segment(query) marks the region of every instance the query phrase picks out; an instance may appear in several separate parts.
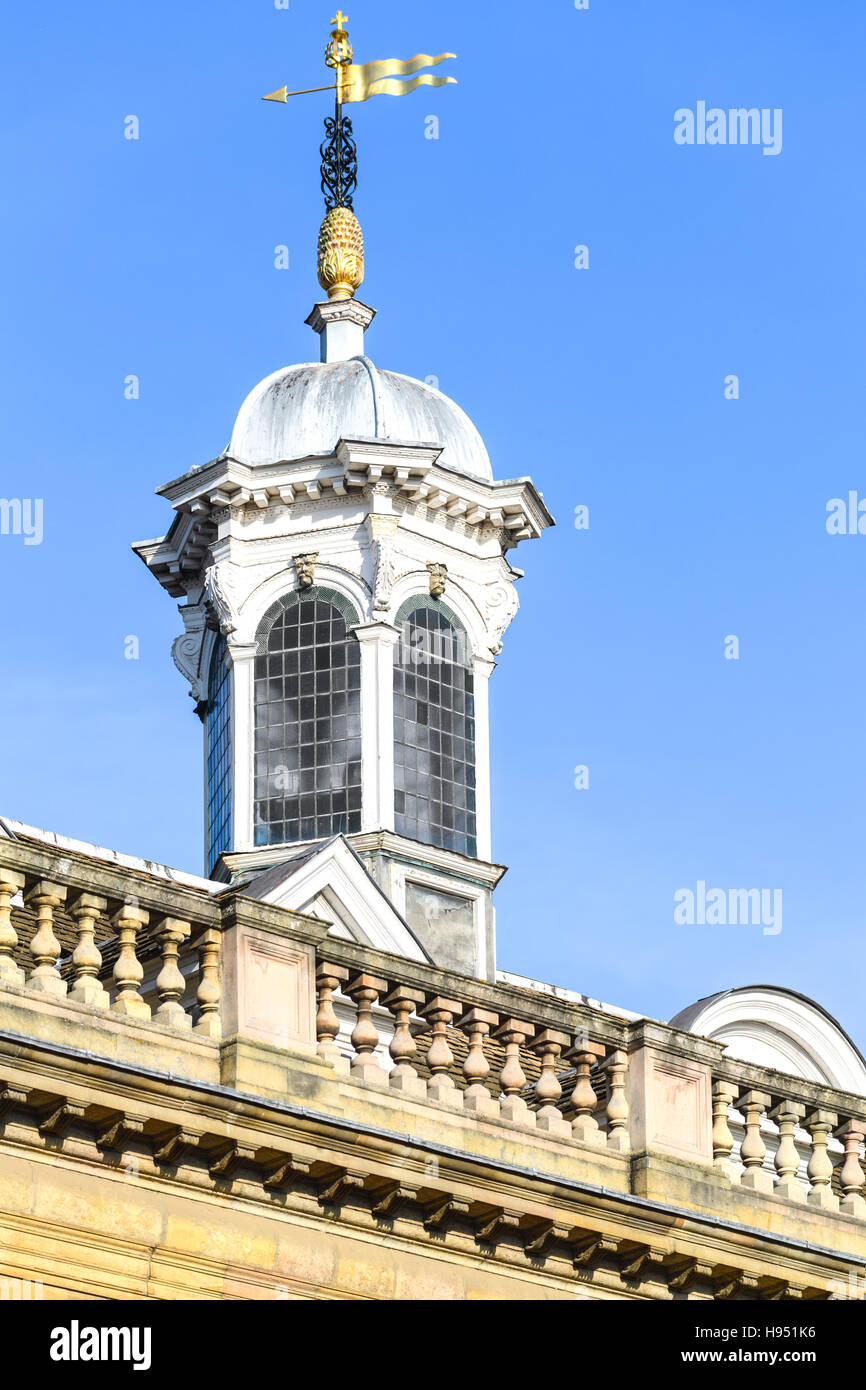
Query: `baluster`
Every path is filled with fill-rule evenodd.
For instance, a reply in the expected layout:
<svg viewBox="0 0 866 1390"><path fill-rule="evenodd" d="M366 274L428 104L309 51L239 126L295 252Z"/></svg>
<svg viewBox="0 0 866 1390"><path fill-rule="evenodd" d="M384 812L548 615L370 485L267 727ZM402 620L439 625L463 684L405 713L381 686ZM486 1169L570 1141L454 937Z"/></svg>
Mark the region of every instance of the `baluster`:
<svg viewBox="0 0 866 1390"><path fill-rule="evenodd" d="M75 919L78 929L78 942L72 954L72 962L74 970L74 982L68 996L71 1000L97 1008L106 1009L110 1008L110 996L98 978L102 963L102 955L94 940L96 922L99 915L106 912L108 905L107 899L89 893L80 893L70 909L70 915Z"/></svg>
<svg viewBox="0 0 866 1390"><path fill-rule="evenodd" d="M538 1033L531 1045L532 1049L540 1057L541 1069L535 1084L535 1095L540 1104L535 1113L536 1126L539 1130L560 1137L571 1138L572 1127L558 1109L556 1103L562 1096L562 1087L555 1070L555 1062L571 1041L569 1035L546 1027Z"/></svg>
<svg viewBox="0 0 866 1390"><path fill-rule="evenodd" d="M626 1090L627 1084L628 1055L625 1050L615 1049L605 1059L602 1065L608 1077L609 1093L606 1110L607 1148L617 1152L627 1152L630 1147L629 1122L630 1113Z"/></svg>
<svg viewBox="0 0 866 1390"><path fill-rule="evenodd" d="M496 1027L499 1021L498 1015L482 1008L474 1007L468 1010L459 1021L458 1027L468 1035L469 1047L463 1067L463 1074L467 1084L463 1094L463 1103L466 1112L494 1117L499 1116L499 1105L484 1083L491 1069L484 1052L484 1041L491 1029Z"/></svg>
<svg viewBox="0 0 866 1390"><path fill-rule="evenodd" d="M25 972L14 960L13 953L18 943L18 937L11 918L11 899L25 888L25 876L0 866L0 985L6 984L16 986L24 985Z"/></svg>
<svg viewBox="0 0 866 1390"><path fill-rule="evenodd" d="M811 1186L807 1196L809 1203L828 1211L838 1211L840 1206L839 1199L832 1191L830 1186L833 1173L833 1164L827 1149L829 1133L838 1124L838 1116L832 1112L819 1108L809 1114L806 1124L812 1139L812 1150L807 1169L807 1173Z"/></svg>
<svg viewBox="0 0 866 1390"><path fill-rule="evenodd" d="M763 1193L773 1192L773 1176L762 1166L766 1153L766 1148L761 1132L761 1116L771 1102L771 1096L754 1089L740 1095L736 1101L736 1108L744 1114L745 1134L741 1146L740 1154L745 1170L741 1177L741 1185Z"/></svg>
<svg viewBox="0 0 866 1390"><path fill-rule="evenodd" d="M67 983L62 979L56 963L61 953L61 945L54 932L54 911L66 900L67 888L41 879L33 885L25 896L26 903L35 905L37 912L37 927L30 944L30 951L34 961L34 967L26 981L30 988L57 996L64 996L67 992Z"/></svg>
<svg viewBox="0 0 866 1390"><path fill-rule="evenodd" d="M534 1027L518 1019L508 1018L502 1024L494 1035L505 1044L505 1060L499 1079L503 1095L500 1101L500 1114L504 1118L528 1127L535 1126L535 1115L520 1092L526 1086L526 1077L520 1061L520 1047L526 1044L534 1035Z"/></svg>
<svg viewBox="0 0 866 1390"><path fill-rule="evenodd" d="M597 1097L590 1078L592 1068L604 1054L604 1047L591 1042L582 1034L568 1053L569 1060L574 1062L576 1077L570 1101L570 1109L573 1113L571 1124L572 1137L578 1141L596 1146L602 1145L606 1142L594 1114L597 1104Z"/></svg>
<svg viewBox="0 0 866 1390"><path fill-rule="evenodd" d="M866 1180L860 1161L860 1146L866 1132L866 1123L856 1120L848 1120L835 1133L844 1145L844 1159L840 1174L843 1196L840 1206L841 1211L861 1218L866 1216L866 1201L861 1194Z"/></svg>
<svg viewBox="0 0 866 1390"><path fill-rule="evenodd" d="M712 1101L713 1120L712 1129L713 1163L733 1181L737 1176L735 1166L730 1158L735 1142L729 1124L729 1108L738 1093L738 1088L727 1082L717 1080L713 1082Z"/></svg>
<svg viewBox="0 0 866 1390"><path fill-rule="evenodd" d="M356 976L347 987L346 992L354 1001L357 1012L357 1020L351 1036L351 1041L355 1051L350 1064L352 1078L371 1084L387 1085L387 1076L374 1052L379 1042L378 1030L372 1016L372 1007L378 997L387 991L387 981L369 974L363 973Z"/></svg>
<svg viewBox="0 0 866 1390"><path fill-rule="evenodd" d="M394 1063L388 1078L389 1085L400 1092L422 1097L426 1095L426 1085L411 1062L417 1051L417 1045L411 1031L409 1017L425 1003L425 992L397 984L382 1002L395 1017L395 1030L388 1050Z"/></svg>
<svg viewBox="0 0 866 1390"><path fill-rule="evenodd" d="M191 933L191 923L186 920L166 917L159 926L158 933L160 939L163 964L155 982L160 1003L154 1014L154 1021L179 1030L192 1029L192 1019L180 1001L186 989L186 982L178 964L179 947L188 939Z"/></svg>
<svg viewBox="0 0 866 1390"><path fill-rule="evenodd" d="M774 1160L777 1176L774 1190L776 1194L794 1201L803 1202L806 1196L803 1186L797 1176L800 1165L800 1157L794 1139L794 1132L805 1114L805 1106L788 1100L783 1100L769 1113L769 1117L778 1124L780 1135L777 1149Z"/></svg>
<svg viewBox="0 0 866 1390"><path fill-rule="evenodd" d="M447 1038L447 1028L462 1011L461 1004L436 995L420 1013L431 1024L432 1038L427 1055L427 1063L431 1074L427 1084L427 1098L455 1108L463 1108L463 1096L449 1070L455 1066L455 1059Z"/></svg>
<svg viewBox="0 0 866 1390"><path fill-rule="evenodd" d="M222 1025L220 1015L221 992L220 979L220 932L209 927L203 931L195 943L199 959L199 981L196 994L199 1015L193 1030L207 1037L218 1039L222 1036Z"/></svg>
<svg viewBox="0 0 866 1390"><path fill-rule="evenodd" d="M117 993L112 1006L112 1010L129 1017L141 1019L151 1019L151 1008L141 997L139 990L143 975L143 969L137 958L135 948L138 932L149 922L149 913L129 905L124 905L112 916L112 922L118 932L120 948L113 970L113 977L117 986Z"/></svg>
<svg viewBox="0 0 866 1390"><path fill-rule="evenodd" d="M348 981L349 973L347 968L321 962L316 970L317 988L317 1014L316 1018L317 1054L332 1065L337 1071L345 1075L349 1074L349 1060L342 1055L336 1041L340 1031L340 1023L333 1004L333 994Z"/></svg>

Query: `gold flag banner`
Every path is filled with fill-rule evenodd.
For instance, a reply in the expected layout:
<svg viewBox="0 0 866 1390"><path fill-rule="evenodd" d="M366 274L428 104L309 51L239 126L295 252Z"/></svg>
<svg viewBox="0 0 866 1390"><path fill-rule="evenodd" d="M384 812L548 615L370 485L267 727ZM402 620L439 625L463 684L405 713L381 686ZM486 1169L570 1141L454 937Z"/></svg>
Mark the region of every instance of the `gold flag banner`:
<svg viewBox="0 0 866 1390"><path fill-rule="evenodd" d="M376 95L403 95L422 85L439 86L457 82L453 77L440 77L424 73L410 81L393 80L407 77L423 68L435 66L447 59L457 57L452 53L443 53L436 56L421 53L407 60L391 59L374 61L361 65L348 65L345 70L344 103L358 103Z"/></svg>
<svg viewBox="0 0 866 1390"><path fill-rule="evenodd" d="M350 101L365 100L369 97L382 94L398 96L403 95L423 85L436 87L448 84L456 83L457 79L450 76L435 76L428 73L424 73L410 80L402 80L391 78L381 79L371 85L363 97L350 96L345 100Z"/></svg>

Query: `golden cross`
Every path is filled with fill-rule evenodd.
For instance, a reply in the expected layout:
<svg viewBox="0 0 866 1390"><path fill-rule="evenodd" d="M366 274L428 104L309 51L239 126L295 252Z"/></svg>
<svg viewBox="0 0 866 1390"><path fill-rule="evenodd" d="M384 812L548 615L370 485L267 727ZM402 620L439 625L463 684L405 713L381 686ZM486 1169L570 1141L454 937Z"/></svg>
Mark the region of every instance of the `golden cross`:
<svg viewBox="0 0 866 1390"><path fill-rule="evenodd" d="M348 16L344 15L341 10L338 10L336 17L330 21L333 25L337 26L338 30L342 30L344 25L348 20Z"/></svg>

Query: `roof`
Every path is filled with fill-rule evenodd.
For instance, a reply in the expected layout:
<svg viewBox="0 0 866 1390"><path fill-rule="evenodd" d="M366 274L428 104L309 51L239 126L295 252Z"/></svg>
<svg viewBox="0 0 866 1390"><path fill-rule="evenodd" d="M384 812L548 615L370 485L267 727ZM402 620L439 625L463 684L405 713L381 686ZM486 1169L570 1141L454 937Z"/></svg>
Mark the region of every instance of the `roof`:
<svg viewBox="0 0 866 1390"><path fill-rule="evenodd" d="M144 873L167 881L202 890L212 894L219 894L226 891L226 884L152 861L133 856L85 842L45 829L30 826L3 816L0 820L0 836L42 843L52 847L100 860L116 867Z"/></svg>
<svg viewBox="0 0 866 1390"><path fill-rule="evenodd" d="M725 1044L728 1055L858 1094L866 1094L866 1062L856 1045L834 1017L817 1002L801 993L778 985L756 984L727 989L703 998L675 1015L670 1021L671 1026L709 1037Z"/></svg>
<svg viewBox="0 0 866 1390"><path fill-rule="evenodd" d="M426 382L380 369L366 356L337 362L300 364L282 368L259 383L246 398L238 413L227 454L251 466L332 454L341 438L355 437L441 446L440 462L447 468L492 482L492 467L480 434L464 411L452 400Z"/></svg>
<svg viewBox="0 0 866 1390"><path fill-rule="evenodd" d="M407 958L433 963L433 959L344 835L338 834L276 864L233 882L246 896L322 918L339 934Z"/></svg>

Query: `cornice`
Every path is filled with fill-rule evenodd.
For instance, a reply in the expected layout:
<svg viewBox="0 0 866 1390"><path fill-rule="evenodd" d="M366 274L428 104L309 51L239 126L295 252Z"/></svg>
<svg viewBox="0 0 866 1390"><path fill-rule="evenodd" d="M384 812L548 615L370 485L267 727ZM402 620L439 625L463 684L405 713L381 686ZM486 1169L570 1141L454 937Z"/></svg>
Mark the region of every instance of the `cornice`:
<svg viewBox="0 0 866 1390"><path fill-rule="evenodd" d="M165 538L141 542L133 548L170 592L180 595L201 564L216 527L226 513L276 515L272 508L284 507L287 517L303 515L302 507L343 508L359 501L367 510L376 498L388 499L400 510L424 508L425 518L486 540L496 537L504 553L524 539L534 538L555 523L529 477L490 483L439 464L440 446L375 439L341 439L332 455L253 468L227 454L157 489L171 502L182 519L175 522Z"/></svg>
<svg viewBox="0 0 866 1390"><path fill-rule="evenodd" d="M498 884L507 871L507 867L420 842L387 830L354 833L346 837L359 854L381 853L407 864L414 864L420 867L436 869L452 877L457 876L492 889Z"/></svg>
<svg viewBox="0 0 866 1390"><path fill-rule="evenodd" d="M105 1132L116 1168L127 1154L135 1153L135 1181L142 1187L221 1202L222 1221L273 1207L273 1194L280 1193L282 1214L306 1226L358 1232L387 1242L389 1249L432 1249L456 1262L477 1262L479 1250L497 1271L534 1273L539 1285L577 1286L596 1296L666 1297L680 1286L684 1271L703 1282L710 1296L721 1296L742 1277L759 1297L784 1297L789 1286L798 1297L827 1298L827 1281L852 1267L866 1267L856 1222L834 1215L831 1229L844 1237L845 1250L776 1228L771 1230L629 1191L629 1157L571 1148L571 1161L580 1154L586 1166L582 1174L563 1171L559 1143L536 1135L524 1152L470 1152L446 1142L451 1115L443 1108L443 1135L415 1134L411 1128L322 1108L326 1092L316 1091L313 1104L256 1095L218 1083L182 1077L1 1030L0 1053L17 1097L5 1127L4 1147L44 1162L44 1143L38 1134L39 1096L78 1097L78 1119L58 1134L56 1147L82 1180L105 1173ZM310 1057L303 1064L319 1075L324 1064Z"/></svg>

